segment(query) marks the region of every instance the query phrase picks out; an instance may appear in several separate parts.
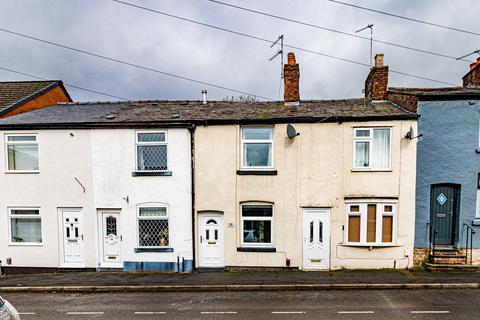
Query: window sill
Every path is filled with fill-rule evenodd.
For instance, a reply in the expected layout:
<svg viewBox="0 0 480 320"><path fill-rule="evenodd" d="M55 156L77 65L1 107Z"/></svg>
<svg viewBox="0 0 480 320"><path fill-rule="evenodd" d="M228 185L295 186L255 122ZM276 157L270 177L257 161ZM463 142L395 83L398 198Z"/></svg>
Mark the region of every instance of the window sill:
<svg viewBox="0 0 480 320"><path fill-rule="evenodd" d="M365 248L376 247L376 248L380 247L398 247L400 246L393 243L342 243L341 246L350 247L361 247Z"/></svg>
<svg viewBox="0 0 480 320"><path fill-rule="evenodd" d="M37 247L42 247L43 245L43 243L15 243L14 242L7 244L10 246L19 246L19 247L23 246L30 247L28 246Z"/></svg>
<svg viewBox="0 0 480 320"><path fill-rule="evenodd" d="M134 252L136 253L151 252L174 252L174 249L170 247L166 247L162 248L134 248Z"/></svg>
<svg viewBox="0 0 480 320"><path fill-rule="evenodd" d="M278 174L277 170L267 170L269 169L263 170L249 170L244 169L240 170L237 170L237 175L258 175L262 176L269 175L271 176L276 175Z"/></svg>
<svg viewBox="0 0 480 320"><path fill-rule="evenodd" d="M18 170L20 171L5 171L6 174L39 174L40 172L39 170L27 171L29 170L22 171Z"/></svg>
<svg viewBox="0 0 480 320"><path fill-rule="evenodd" d="M476 219L472 220L472 226L480 226L480 218L474 218Z"/></svg>
<svg viewBox="0 0 480 320"><path fill-rule="evenodd" d="M172 172L170 171L150 171L152 172L146 171L136 171L132 172L132 177L143 176L172 176Z"/></svg>
<svg viewBox="0 0 480 320"><path fill-rule="evenodd" d="M237 252L276 252L276 248L272 247L237 247Z"/></svg>
<svg viewBox="0 0 480 320"><path fill-rule="evenodd" d="M359 168L355 168L350 171L352 172L391 172L394 170L390 169L365 169Z"/></svg>

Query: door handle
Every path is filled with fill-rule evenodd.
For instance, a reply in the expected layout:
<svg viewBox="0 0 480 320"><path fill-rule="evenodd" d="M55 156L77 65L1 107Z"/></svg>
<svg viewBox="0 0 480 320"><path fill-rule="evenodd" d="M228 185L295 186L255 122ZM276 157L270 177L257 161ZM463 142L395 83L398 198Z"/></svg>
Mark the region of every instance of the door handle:
<svg viewBox="0 0 480 320"><path fill-rule="evenodd" d="M203 236L200 236L200 243L204 242L203 241Z"/></svg>
<svg viewBox="0 0 480 320"><path fill-rule="evenodd" d="M84 239L84 235L82 233L81 238L82 242Z"/></svg>

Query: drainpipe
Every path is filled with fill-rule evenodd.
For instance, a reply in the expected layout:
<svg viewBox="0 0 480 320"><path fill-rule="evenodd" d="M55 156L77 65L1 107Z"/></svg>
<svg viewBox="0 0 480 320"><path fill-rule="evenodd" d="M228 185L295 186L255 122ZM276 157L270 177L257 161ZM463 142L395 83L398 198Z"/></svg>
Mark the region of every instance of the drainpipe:
<svg viewBox="0 0 480 320"><path fill-rule="evenodd" d="M190 133L191 143L191 180L192 214L192 251L193 249L192 256L192 271L196 269L196 238L195 225L196 221L195 216L195 175L194 177L195 169L195 139L194 135L195 131L195 124L192 124L188 129Z"/></svg>

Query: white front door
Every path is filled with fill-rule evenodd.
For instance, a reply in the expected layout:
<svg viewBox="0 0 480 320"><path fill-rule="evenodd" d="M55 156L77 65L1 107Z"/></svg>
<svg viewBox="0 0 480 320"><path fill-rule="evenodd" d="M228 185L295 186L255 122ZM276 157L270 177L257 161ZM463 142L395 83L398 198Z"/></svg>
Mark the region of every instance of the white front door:
<svg viewBox="0 0 480 320"><path fill-rule="evenodd" d="M303 220L303 269L305 270L312 269L310 270L319 269L329 269L330 247L330 209L304 209Z"/></svg>
<svg viewBox="0 0 480 320"><path fill-rule="evenodd" d="M101 224L102 228L101 233L101 245L103 249L102 252L102 265L105 266L112 267L121 266L121 253L122 237L120 227L120 213L117 211L102 211L101 214Z"/></svg>
<svg viewBox="0 0 480 320"><path fill-rule="evenodd" d="M60 209L59 213L61 221L61 233L63 240L62 265L67 266L82 266L84 262L83 247L83 240L82 217L80 209Z"/></svg>
<svg viewBox="0 0 480 320"><path fill-rule="evenodd" d="M223 219L223 215L219 214L209 214L205 213L200 215L199 224L200 234L199 267L216 268L224 267L224 238Z"/></svg>

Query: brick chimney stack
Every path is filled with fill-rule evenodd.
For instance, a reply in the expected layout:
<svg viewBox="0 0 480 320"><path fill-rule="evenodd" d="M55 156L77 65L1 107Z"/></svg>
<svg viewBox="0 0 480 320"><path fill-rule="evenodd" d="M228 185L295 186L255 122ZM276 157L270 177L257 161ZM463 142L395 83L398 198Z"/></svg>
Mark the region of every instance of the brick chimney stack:
<svg viewBox="0 0 480 320"><path fill-rule="evenodd" d="M288 55L288 63L284 65L284 101L286 105L299 105L300 101L299 84L300 71L299 70L299 65L296 61L294 53L290 52Z"/></svg>
<svg viewBox="0 0 480 320"><path fill-rule="evenodd" d="M372 100L387 100L388 74L388 66L384 66L384 54L379 53L375 55L375 65L371 69L369 74L365 82L365 97Z"/></svg>
<svg viewBox="0 0 480 320"><path fill-rule="evenodd" d="M463 86L469 88L480 88L480 56L476 61L470 64L470 70L463 78Z"/></svg>

